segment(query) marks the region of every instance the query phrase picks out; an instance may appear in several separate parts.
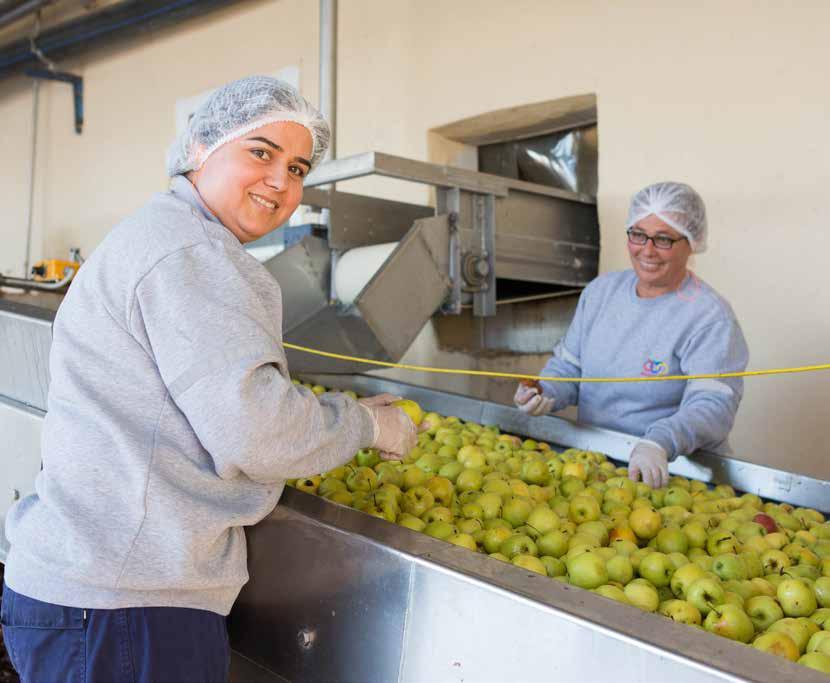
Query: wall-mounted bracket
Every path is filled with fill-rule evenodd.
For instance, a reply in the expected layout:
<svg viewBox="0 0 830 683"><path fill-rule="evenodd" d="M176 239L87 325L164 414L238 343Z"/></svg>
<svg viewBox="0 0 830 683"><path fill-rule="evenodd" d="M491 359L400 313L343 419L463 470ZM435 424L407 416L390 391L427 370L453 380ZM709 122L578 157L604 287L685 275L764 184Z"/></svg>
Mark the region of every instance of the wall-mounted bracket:
<svg viewBox="0 0 830 683"><path fill-rule="evenodd" d="M43 68L30 68L25 71L26 75L34 79L54 81L68 83L72 86L74 99L74 116L75 130L78 135L82 133L84 117L83 108L83 77L66 72L61 72Z"/></svg>

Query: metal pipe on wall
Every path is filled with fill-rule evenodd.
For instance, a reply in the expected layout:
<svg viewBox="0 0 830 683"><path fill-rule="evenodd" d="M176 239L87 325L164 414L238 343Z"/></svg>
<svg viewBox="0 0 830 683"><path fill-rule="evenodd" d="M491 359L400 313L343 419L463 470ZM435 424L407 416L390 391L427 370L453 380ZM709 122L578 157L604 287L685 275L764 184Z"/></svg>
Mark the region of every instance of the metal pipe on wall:
<svg viewBox="0 0 830 683"><path fill-rule="evenodd" d="M52 4L55 0L27 0L23 2L2 3L7 6L0 5L0 29L39 10L48 4Z"/></svg>
<svg viewBox="0 0 830 683"><path fill-rule="evenodd" d="M337 75L336 71L337 63L337 0L320 0L320 54L319 97L320 111L329 123L331 131L330 145L325 160L336 158L336 89Z"/></svg>

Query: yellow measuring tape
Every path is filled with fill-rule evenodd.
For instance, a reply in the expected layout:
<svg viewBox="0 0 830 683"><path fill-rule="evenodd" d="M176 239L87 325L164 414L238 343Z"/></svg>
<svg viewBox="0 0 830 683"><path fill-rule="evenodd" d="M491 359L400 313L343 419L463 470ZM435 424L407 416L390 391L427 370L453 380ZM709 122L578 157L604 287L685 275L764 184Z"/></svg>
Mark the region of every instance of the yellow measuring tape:
<svg viewBox="0 0 830 683"><path fill-rule="evenodd" d="M830 370L830 364L826 364L752 371L687 375L673 375L642 377L595 378L587 377L555 377L513 373L431 367L375 360L323 351L285 342L282 346L293 350L334 359L392 368L435 373L513 379L537 380L553 382L601 383L643 382L732 378L756 376L791 374L826 370Z"/></svg>

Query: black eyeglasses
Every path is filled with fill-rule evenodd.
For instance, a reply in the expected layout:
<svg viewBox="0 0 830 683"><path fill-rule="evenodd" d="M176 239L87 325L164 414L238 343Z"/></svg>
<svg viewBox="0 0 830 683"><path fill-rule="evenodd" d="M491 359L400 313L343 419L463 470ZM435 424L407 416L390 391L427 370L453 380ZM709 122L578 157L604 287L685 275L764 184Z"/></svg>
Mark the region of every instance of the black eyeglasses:
<svg viewBox="0 0 830 683"><path fill-rule="evenodd" d="M629 242L635 245L640 246L645 246L650 239L657 249L666 250L671 250L676 242L687 240L686 237L675 239L665 235L658 235L651 237L641 230L630 228L627 232Z"/></svg>

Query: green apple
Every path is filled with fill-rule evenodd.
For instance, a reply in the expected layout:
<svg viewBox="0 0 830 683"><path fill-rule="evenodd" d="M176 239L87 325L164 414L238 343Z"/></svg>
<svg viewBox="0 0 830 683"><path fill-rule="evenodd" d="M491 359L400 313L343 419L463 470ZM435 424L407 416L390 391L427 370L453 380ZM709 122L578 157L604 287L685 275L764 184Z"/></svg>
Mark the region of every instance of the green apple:
<svg viewBox="0 0 830 683"><path fill-rule="evenodd" d="M317 495L323 497L327 497L336 491L347 491L347 486L342 480L334 478L322 479L317 489Z"/></svg>
<svg viewBox="0 0 830 683"><path fill-rule="evenodd" d="M751 640L755 633L755 628L749 616L739 606L728 604L713 607L706 617L703 625L706 630L711 632L740 642L747 643Z"/></svg>
<svg viewBox="0 0 830 683"><path fill-rule="evenodd" d="M592 496L586 495L577 495L571 499L569 507L569 518L577 524L591 521L598 520L601 514L600 504Z"/></svg>
<svg viewBox="0 0 830 683"><path fill-rule="evenodd" d="M813 588L818 606L825 608L830 607L830 577L826 576L822 576L815 580Z"/></svg>
<svg viewBox="0 0 830 683"><path fill-rule="evenodd" d="M502 517L516 527L520 526L525 524L533 508L532 501L528 498L518 496L514 496L504 502L502 509Z"/></svg>
<svg viewBox="0 0 830 683"><path fill-rule="evenodd" d="M483 539L483 546L488 553L493 553L498 552L502 544L513 535L512 530L501 527L495 527L485 531Z"/></svg>
<svg viewBox="0 0 830 683"><path fill-rule="evenodd" d="M424 486L414 486L404 493L401 506L404 512L420 517L435 505L435 499L432 493Z"/></svg>
<svg viewBox="0 0 830 683"><path fill-rule="evenodd" d="M631 604L630 601L623 590L616 586L608 584L604 584L596 588L593 592L609 599L611 599L624 604Z"/></svg>
<svg viewBox="0 0 830 683"><path fill-rule="evenodd" d="M545 504L541 504L534 507L527 519L526 524L534 528L542 535L559 528L560 520L556 513Z"/></svg>
<svg viewBox="0 0 830 683"><path fill-rule="evenodd" d="M378 464L381 460L378 450L374 448L360 449L355 456L355 460L358 466L365 467L373 467Z"/></svg>
<svg viewBox="0 0 830 683"><path fill-rule="evenodd" d="M797 661L800 653L797 646L789 636L783 633L771 631L760 635L753 641L752 645L755 649L788 659L791 661Z"/></svg>
<svg viewBox="0 0 830 683"><path fill-rule="evenodd" d="M686 590L686 599L697 608L704 616L708 614L714 606L723 604L725 597L725 592L718 579L704 576L691 583Z"/></svg>
<svg viewBox="0 0 830 683"><path fill-rule="evenodd" d="M606 567L609 579L624 585L628 583L632 580L634 573L630 560L625 555L616 555L606 561Z"/></svg>
<svg viewBox="0 0 830 683"><path fill-rule="evenodd" d="M697 521L691 521L683 526L683 531L687 539L689 548L705 548L707 537L706 529L702 523Z"/></svg>
<svg viewBox="0 0 830 683"><path fill-rule="evenodd" d="M570 499L586 488L582 480L572 476L565 476L560 480L559 488L561 495L568 499Z"/></svg>
<svg viewBox="0 0 830 683"><path fill-rule="evenodd" d="M447 521L434 521L427 524L423 531L427 535L441 540L445 540L457 533L456 527Z"/></svg>
<svg viewBox="0 0 830 683"><path fill-rule="evenodd" d="M659 613L677 622L693 625L700 625L702 621L702 617L700 611L693 605L685 600L673 599L661 604L659 608Z"/></svg>
<svg viewBox="0 0 830 683"><path fill-rule="evenodd" d="M738 580L743 580L747 578L747 571L746 566L742 560L736 555L732 553L724 553L715 557L712 567L712 571L723 581L731 579Z"/></svg>
<svg viewBox="0 0 830 683"><path fill-rule="evenodd" d="M541 536L537 529L526 524L514 528L514 533L519 534L525 535L531 538L534 542L538 540Z"/></svg>
<svg viewBox="0 0 830 683"><path fill-rule="evenodd" d="M652 508L644 507L633 510L630 515L628 522L630 527L639 539L649 540L655 537L658 533L662 525L662 521L659 513Z"/></svg>
<svg viewBox="0 0 830 683"><path fill-rule="evenodd" d="M708 535L706 548L708 553L712 556L728 553L737 553L740 549L740 544L737 539L732 533L725 531L720 531L716 530Z"/></svg>
<svg viewBox="0 0 830 683"><path fill-rule="evenodd" d="M483 484L483 475L480 469L476 469L466 468L457 477L455 484L456 490L461 492L468 491L476 491L480 490Z"/></svg>
<svg viewBox="0 0 830 683"><path fill-rule="evenodd" d="M358 467L346 477L346 483L349 490L353 492L358 491L370 491L376 488L378 484L378 477L374 470L368 467Z"/></svg>
<svg viewBox="0 0 830 683"><path fill-rule="evenodd" d="M830 632L830 608L818 608L809 618L821 628Z"/></svg>
<svg viewBox="0 0 830 683"><path fill-rule="evenodd" d="M484 515L483 507L475 501L471 503L467 503L461 506L457 515L465 519L473 519L483 521Z"/></svg>
<svg viewBox="0 0 830 683"><path fill-rule="evenodd" d="M457 461L452 461L443 465L439 470L438 475L449 480L454 484L458 476L464 469L464 465Z"/></svg>
<svg viewBox="0 0 830 683"><path fill-rule="evenodd" d="M421 517L428 525L434 522L440 521L449 523L453 521L453 515L451 509L441 506L435 506L426 511Z"/></svg>
<svg viewBox="0 0 830 683"><path fill-rule="evenodd" d="M674 567L674 569L678 569L690 563L690 559L685 555L681 553L677 552L672 552L667 554L667 556L672 563Z"/></svg>
<svg viewBox="0 0 830 683"><path fill-rule="evenodd" d="M747 571L747 577L750 579L761 577L765 572L763 565L757 552L745 550L741 554L740 552L739 557L743 562Z"/></svg>
<svg viewBox="0 0 830 683"><path fill-rule="evenodd" d="M809 624L800 619L792 618L784 618L773 623L768 629L769 631L785 633L793 640L801 653L805 652L808 643L810 638L816 631L810 628Z"/></svg>
<svg viewBox="0 0 830 683"><path fill-rule="evenodd" d="M469 550L476 551L477 547L475 540L471 535L464 533L458 533L445 538L449 543L466 548Z"/></svg>
<svg viewBox="0 0 830 683"><path fill-rule="evenodd" d="M354 499L354 494L353 494L347 490L336 490L329 493L325 496L326 499L339 504L347 506L353 505Z"/></svg>
<svg viewBox="0 0 830 683"><path fill-rule="evenodd" d="M531 554L516 554L512 559L512 563L517 566L544 576L547 576L547 571L543 562L537 557Z"/></svg>
<svg viewBox="0 0 830 683"><path fill-rule="evenodd" d="M568 559L566 563L568 572L569 582L579 587L591 589L596 588L606 583L609 578L605 562L597 555L589 551Z"/></svg>
<svg viewBox="0 0 830 683"><path fill-rule="evenodd" d="M770 549L763 553L760 558L765 574L772 574L779 573L785 568L791 566L792 563L789 557L783 551L775 549Z"/></svg>
<svg viewBox="0 0 830 683"><path fill-rule="evenodd" d="M643 579L636 579L625 585L624 591L626 596L631 604L647 612L654 612L658 609L659 603L659 596L657 590L650 583Z"/></svg>
<svg viewBox="0 0 830 683"><path fill-rule="evenodd" d="M450 507L454 499L454 489L452 481L445 477L439 476L433 476L427 482L426 486L433 495L436 502L441 506Z"/></svg>
<svg viewBox="0 0 830 683"><path fill-rule="evenodd" d="M820 652L826 655L830 655L830 631L826 631L822 630L813 634L808 642L806 650L808 652Z"/></svg>
<svg viewBox="0 0 830 683"><path fill-rule="evenodd" d="M628 557L638 549L637 544L627 539L619 538L610 543L609 546L615 550L616 554Z"/></svg>
<svg viewBox="0 0 830 683"><path fill-rule="evenodd" d="M474 518L460 519L456 519L456 523L459 533L468 534L474 537L478 544L480 539L483 539L483 534L484 530L482 521Z"/></svg>
<svg viewBox="0 0 830 683"><path fill-rule="evenodd" d="M755 627L758 632L764 631L769 628L772 624L783 618L784 614L780 606L774 598L767 596L756 596L749 599L745 604L745 611L752 621Z"/></svg>
<svg viewBox="0 0 830 683"><path fill-rule="evenodd" d="M566 575L567 571L565 563L560 559L548 555L544 555L539 558L545 567L548 576L553 577Z"/></svg>
<svg viewBox="0 0 830 683"><path fill-rule="evenodd" d="M554 530L539 537L537 541L539 552L543 555L548 555L557 558L561 558L568 551L569 545L569 537L563 530Z"/></svg>
<svg viewBox="0 0 830 683"><path fill-rule="evenodd" d="M547 484L550 478L550 473L546 463L544 461L532 459L524 462L521 468L520 477L523 481L529 484L543 485Z"/></svg>
<svg viewBox="0 0 830 683"><path fill-rule="evenodd" d="M417 486L421 486L425 485L429 478L428 474L415 465L412 464L403 466L403 490L406 491Z"/></svg>
<svg viewBox="0 0 830 683"><path fill-rule="evenodd" d="M805 617L810 615L817 610L817 602L816 597L809 585L798 579L788 579L781 582L778 587L776 593L778 601L787 617Z"/></svg>
<svg viewBox="0 0 830 683"><path fill-rule="evenodd" d="M512 495L512 490L507 480L501 479L487 479L482 486L482 491L486 493L491 493L503 497Z"/></svg>
<svg viewBox="0 0 830 683"><path fill-rule="evenodd" d="M673 573L675 569L671 561L665 554L658 552L652 552L641 559L639 566L639 575L648 580L657 588L669 585Z"/></svg>
<svg viewBox="0 0 830 683"><path fill-rule="evenodd" d="M694 501L689 491L677 486L671 486L666 489L663 502L663 507L681 506L687 510L691 510Z"/></svg>
<svg viewBox="0 0 830 683"><path fill-rule="evenodd" d="M817 652L812 652L804 655L798 659L798 663L809 668L819 671L826 674L830 674L830 656Z"/></svg>
<svg viewBox="0 0 830 683"><path fill-rule="evenodd" d="M532 539L525 535L517 534L513 534L501 544L499 551L506 556L511 559L517 555L522 554L526 554L536 556L538 555L538 549L536 544Z"/></svg>
<svg viewBox="0 0 830 683"><path fill-rule="evenodd" d="M689 563L675 570L670 581L670 587L673 593L678 599L685 600L688 589L694 581L704 576L704 571L697 564Z"/></svg>
<svg viewBox="0 0 830 683"><path fill-rule="evenodd" d="M481 506L481 509L484 514L484 519L496 519L501 517L501 496L496 493L482 493L476 498L476 502Z"/></svg>

